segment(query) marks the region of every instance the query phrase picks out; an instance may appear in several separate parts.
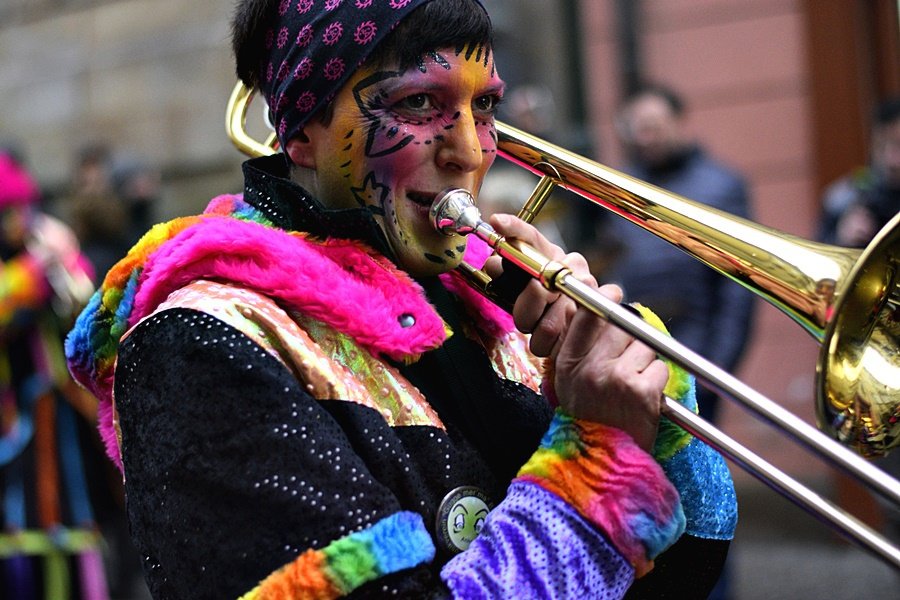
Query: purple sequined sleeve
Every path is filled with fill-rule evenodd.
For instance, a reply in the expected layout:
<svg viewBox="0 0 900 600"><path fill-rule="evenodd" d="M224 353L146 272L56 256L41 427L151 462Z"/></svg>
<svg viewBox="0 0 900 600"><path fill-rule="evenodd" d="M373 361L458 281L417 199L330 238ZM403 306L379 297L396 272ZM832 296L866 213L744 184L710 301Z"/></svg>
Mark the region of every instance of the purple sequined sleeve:
<svg viewBox="0 0 900 600"><path fill-rule="evenodd" d="M622 597L634 578L634 569L592 525L581 517L575 509L555 495L532 483L514 481L504 502L488 517L485 528L468 549L450 561L442 570L442 578L456 598L594 598L601 599Z"/></svg>
<svg viewBox="0 0 900 600"><path fill-rule="evenodd" d="M653 558L676 540L684 529L684 517L676 491L652 457L637 447L626 433L600 424L579 421L557 412L540 446L512 484L504 501L488 515L483 531L467 550L449 562L440 575L457 598L527 597L554 598L620 598L636 576L641 576L652 568Z"/></svg>

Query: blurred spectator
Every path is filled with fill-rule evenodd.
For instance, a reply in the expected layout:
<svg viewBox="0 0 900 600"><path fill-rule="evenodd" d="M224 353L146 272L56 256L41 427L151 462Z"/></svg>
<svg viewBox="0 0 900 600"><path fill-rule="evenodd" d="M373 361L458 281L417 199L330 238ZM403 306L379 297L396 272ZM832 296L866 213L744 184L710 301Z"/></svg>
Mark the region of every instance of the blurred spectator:
<svg viewBox="0 0 900 600"><path fill-rule="evenodd" d="M498 162L485 178L478 197L478 207L484 218L496 213L517 214L523 207L539 181L538 177L521 168L508 163ZM551 200L538 214L533 223L549 240L560 246L564 246L564 235L559 225L562 219L560 204Z"/></svg>
<svg viewBox="0 0 900 600"><path fill-rule="evenodd" d="M126 157L113 161L111 176L112 187L115 194L124 209L127 226L127 239L129 245L133 245L156 221L154 212L160 196L161 186L161 176L158 170L145 162L133 157Z"/></svg>
<svg viewBox="0 0 900 600"><path fill-rule="evenodd" d="M103 142L91 142L82 147L77 154L73 178L73 193L77 195L103 195L112 192L111 177L112 154L110 148Z"/></svg>
<svg viewBox="0 0 900 600"><path fill-rule="evenodd" d="M542 85L526 84L512 88L505 94L503 107L504 113L503 117L515 126L533 135L549 139L554 127L552 116L557 110L552 91L549 87Z"/></svg>
<svg viewBox="0 0 900 600"><path fill-rule="evenodd" d="M621 254L614 264L608 278L623 285L628 301L639 301L658 313L676 339L726 370L734 371L746 347L752 321L753 297L751 293L665 241L623 219L610 219L609 230L620 244ZM647 85L625 99L617 116L617 131L629 158L625 172L647 182L688 198L742 217L749 217L749 197L744 180L739 174L710 157L688 134L683 100L673 91L662 86ZM716 417L717 399L712 391L698 386L698 400L701 414L712 421Z"/></svg>
<svg viewBox="0 0 900 600"><path fill-rule="evenodd" d="M506 91L499 115L501 121L550 143L565 145L565 140L553 118L559 111L552 90L544 85L529 83L510 88ZM523 207L538 183L540 177L503 159L496 162L486 176L478 198L479 208L485 217L496 212L503 212L515 215ZM556 187L536 217L533 223L546 237L559 246L582 251L577 234L572 232L578 225L581 207L590 203L562 187ZM575 148L575 152L584 152L583 148Z"/></svg>
<svg viewBox="0 0 900 600"><path fill-rule="evenodd" d="M126 207L116 194L113 183L113 165L112 152L105 144L91 143L80 150L76 157L70 194L64 199L60 213L71 225L80 242L83 252L99 275L105 274L130 248L130 228Z"/></svg>
<svg viewBox="0 0 900 600"><path fill-rule="evenodd" d="M748 342L753 313L753 297L751 293L678 248L624 219L614 218L605 223L606 230L617 242L616 256L606 279L618 282L624 289L627 301L638 301L658 313L675 339L729 372L736 368ZM616 120L617 132L629 159L624 172L677 194L742 217L749 217L749 194L742 176L710 157L688 133L684 102L676 92L661 85L646 85L628 96L620 107ZM697 398L701 416L712 422L717 416L718 396L698 381ZM710 598L728 598L730 568L727 564Z"/></svg>
<svg viewBox="0 0 900 600"><path fill-rule="evenodd" d="M62 337L92 292L87 262L79 251L76 237L61 221L37 211L38 187L18 160L0 152L0 491L5 499L0 507L4 528L0 538L0 596L7 598L106 598L108 593L101 554L102 540L97 525L95 486L105 464L98 434L93 427L97 401L71 381L63 361ZM109 487L98 496L109 497Z"/></svg>
<svg viewBox="0 0 900 600"><path fill-rule="evenodd" d="M874 236L900 209L900 96L879 104L873 112L870 165L857 169L833 183L827 188L822 201L823 211L818 238L827 243L850 247L864 247Z"/></svg>

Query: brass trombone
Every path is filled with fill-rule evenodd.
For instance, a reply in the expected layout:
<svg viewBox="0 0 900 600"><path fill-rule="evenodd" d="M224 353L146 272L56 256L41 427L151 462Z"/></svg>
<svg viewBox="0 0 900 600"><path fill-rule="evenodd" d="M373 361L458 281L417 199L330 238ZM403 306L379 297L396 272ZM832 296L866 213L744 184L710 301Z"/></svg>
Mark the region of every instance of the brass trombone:
<svg viewBox="0 0 900 600"><path fill-rule="evenodd" d="M847 444L866 456L879 456L900 443L900 218L895 217L863 251L823 245L792 236L686 199L623 174L502 123L497 123L499 155L542 177L518 216L532 222L556 186L566 188L650 231L763 297L797 322L823 345L817 370L817 420L825 435L723 370L570 276L568 270L519 242L506 240L482 221L468 190L448 190L438 197L431 209L435 228L449 235L478 235L502 255L548 288L562 293L635 336L719 392L731 398L900 507L900 483L841 444ZM895 568L900 570L900 550L873 530L761 458L670 398L665 399L664 415L727 456L769 486ZM246 113L254 92L238 82L228 103L226 127L230 139L244 153L253 156L275 153L274 136L261 144L246 131ZM484 273L464 264L461 268L471 284L490 296L490 280Z"/></svg>

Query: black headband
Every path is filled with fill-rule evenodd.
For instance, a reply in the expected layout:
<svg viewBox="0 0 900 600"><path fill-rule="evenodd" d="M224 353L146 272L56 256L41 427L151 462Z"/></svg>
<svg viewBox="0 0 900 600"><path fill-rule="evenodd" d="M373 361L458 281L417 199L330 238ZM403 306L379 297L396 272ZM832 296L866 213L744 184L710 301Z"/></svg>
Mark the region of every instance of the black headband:
<svg viewBox="0 0 900 600"><path fill-rule="evenodd" d="M269 105L278 137L282 145L295 136L312 115L331 101L352 73L370 56L381 41L412 11L432 0L281 0L274 26L266 34L267 59L262 66L260 88Z"/></svg>

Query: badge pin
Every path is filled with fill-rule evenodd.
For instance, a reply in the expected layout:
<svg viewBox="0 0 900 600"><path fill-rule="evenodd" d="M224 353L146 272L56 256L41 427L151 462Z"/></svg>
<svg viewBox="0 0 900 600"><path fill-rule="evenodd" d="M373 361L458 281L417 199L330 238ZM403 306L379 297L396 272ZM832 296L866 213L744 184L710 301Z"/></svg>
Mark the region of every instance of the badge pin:
<svg viewBox="0 0 900 600"><path fill-rule="evenodd" d="M481 531L490 508L488 496L479 488L472 486L461 486L449 492L442 500L437 512L436 532L440 542L444 549L454 554L465 551Z"/></svg>

